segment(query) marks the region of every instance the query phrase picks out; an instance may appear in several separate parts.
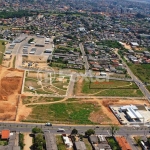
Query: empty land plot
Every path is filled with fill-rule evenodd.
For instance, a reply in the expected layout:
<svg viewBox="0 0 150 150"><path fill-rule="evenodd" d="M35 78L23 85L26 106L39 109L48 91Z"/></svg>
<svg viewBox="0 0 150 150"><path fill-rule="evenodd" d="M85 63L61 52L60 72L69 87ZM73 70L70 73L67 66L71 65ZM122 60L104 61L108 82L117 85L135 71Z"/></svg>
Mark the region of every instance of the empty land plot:
<svg viewBox="0 0 150 150"><path fill-rule="evenodd" d="M24 92L31 92L37 94L44 94L61 95L65 95L68 87L68 85L70 81L70 76L54 74L50 73L40 72L26 72L24 87Z"/></svg>
<svg viewBox="0 0 150 150"><path fill-rule="evenodd" d="M106 81L102 82L96 82L98 81L91 82L91 79L85 79L81 77L77 82L74 89L76 95L87 95L104 96L114 96L135 97L139 97L143 96L142 92L139 90L135 84L136 83L131 82L121 81L117 81L111 80L107 82Z"/></svg>
<svg viewBox="0 0 150 150"><path fill-rule="evenodd" d="M42 105L38 105L28 106L32 108L32 113L23 121L27 121L42 122L49 121L55 123L62 123L69 124L67 123L76 124L96 124L100 122L102 123L104 122L108 122L110 123L111 121L103 112L101 109L100 105L96 102L75 102L69 103L61 103ZM98 115L99 115L97 120L95 120L95 115L93 116L94 112L95 113Z"/></svg>
<svg viewBox="0 0 150 150"><path fill-rule="evenodd" d="M150 65L148 64L130 64L132 63L128 64L131 69L133 72L141 81L150 83Z"/></svg>
<svg viewBox="0 0 150 150"><path fill-rule="evenodd" d="M50 97L44 97L40 96L42 97L30 96L22 96L22 100L23 104L28 104L33 103L37 104L35 103L49 102L53 102L62 100L64 98Z"/></svg>

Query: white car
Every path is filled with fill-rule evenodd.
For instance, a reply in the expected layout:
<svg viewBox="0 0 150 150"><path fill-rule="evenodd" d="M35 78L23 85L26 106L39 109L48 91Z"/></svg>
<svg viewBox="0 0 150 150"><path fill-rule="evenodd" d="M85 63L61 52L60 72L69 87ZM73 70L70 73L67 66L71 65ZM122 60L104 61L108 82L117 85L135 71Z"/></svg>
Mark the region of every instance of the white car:
<svg viewBox="0 0 150 150"><path fill-rule="evenodd" d="M65 129L61 128L58 128L57 132L65 132Z"/></svg>
<svg viewBox="0 0 150 150"><path fill-rule="evenodd" d="M46 125L44 126L52 126L52 124L48 122L44 124Z"/></svg>

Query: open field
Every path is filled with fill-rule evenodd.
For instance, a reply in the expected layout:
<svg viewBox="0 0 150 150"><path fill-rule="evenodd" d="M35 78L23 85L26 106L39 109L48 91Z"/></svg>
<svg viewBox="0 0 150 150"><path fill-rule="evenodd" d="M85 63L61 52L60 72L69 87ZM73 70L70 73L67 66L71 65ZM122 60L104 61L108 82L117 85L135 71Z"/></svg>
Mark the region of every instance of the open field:
<svg viewBox="0 0 150 150"><path fill-rule="evenodd" d="M36 105L32 106L33 108L32 112L27 118L27 120L48 121L57 123L64 123L81 124L93 124L92 119L92 117L90 118L91 115L96 112L101 111L100 106L97 103L93 102L74 102L72 103L61 103L45 105ZM105 121L110 119L106 117L101 112L101 122L103 122ZM75 109L72 109L73 108Z"/></svg>
<svg viewBox="0 0 150 150"><path fill-rule="evenodd" d="M19 95L21 92L22 81L23 75L23 71L21 71L14 69L9 69L0 66L0 103L1 101L0 110L0 120L7 120L11 121L12 119L14 122L16 114L16 110L18 106L18 103Z"/></svg>
<svg viewBox="0 0 150 150"><path fill-rule="evenodd" d="M65 95L67 90L70 79L70 76L54 74L54 73L35 72L26 72L25 82L24 87L24 93L30 92L37 94L44 94L61 95Z"/></svg>
<svg viewBox="0 0 150 150"><path fill-rule="evenodd" d="M132 63L128 64L128 65L136 76L141 80L141 81L150 83L150 65L148 64L130 64Z"/></svg>
<svg viewBox="0 0 150 150"><path fill-rule="evenodd" d="M3 45L1 44L5 41L0 40L0 66L2 64L3 56L3 54L5 50L5 45Z"/></svg>
<svg viewBox="0 0 150 150"><path fill-rule="evenodd" d="M75 85L74 91L75 95L85 95L106 96L116 96L133 97L139 97L143 96L142 92L138 89L134 82L118 81L110 80L108 83L107 81L101 82L96 82L98 81L91 82L91 81L86 79L86 80L81 77L77 82Z"/></svg>
<svg viewBox="0 0 150 150"><path fill-rule="evenodd" d="M125 100L119 99L96 99L98 98L89 99L79 98L81 99L74 98L76 99L70 98L72 99L62 99L64 100L60 102L58 101L53 101L53 103L49 102L43 102L36 104L31 104L33 105L28 104L28 106L23 105L20 107L21 113L22 114L26 111L23 110L28 110L27 114L29 115L23 116L23 114L19 119L20 121L33 122L48 122L64 124L101 124L101 125L105 124L109 125L110 124L120 124L109 108L109 105L128 105L132 104L134 105L142 103L148 105L146 106L150 106L147 100L135 100L123 99Z"/></svg>

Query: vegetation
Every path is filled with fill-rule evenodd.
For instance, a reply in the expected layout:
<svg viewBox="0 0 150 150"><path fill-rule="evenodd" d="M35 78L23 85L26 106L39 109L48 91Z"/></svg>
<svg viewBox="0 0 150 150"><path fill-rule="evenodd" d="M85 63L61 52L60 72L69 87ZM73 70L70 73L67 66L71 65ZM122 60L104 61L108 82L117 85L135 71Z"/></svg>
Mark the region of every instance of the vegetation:
<svg viewBox="0 0 150 150"><path fill-rule="evenodd" d="M107 137L108 144L111 146L112 150L121 150L121 148L118 143L114 138L115 137Z"/></svg>
<svg viewBox="0 0 150 150"><path fill-rule="evenodd" d="M32 113L28 116L27 120L30 121L30 120L36 122L36 121L39 122L44 121L46 122L51 121L49 122L66 123L83 124L93 124L93 122L89 120L89 117L92 112L96 112L100 110L100 106L92 103L79 103L77 102L71 103L67 102L69 103L61 103L42 105L34 105L30 106L33 107Z"/></svg>
<svg viewBox="0 0 150 150"><path fill-rule="evenodd" d="M35 136L34 143L34 149L39 150L44 150L46 146L46 142L43 137L43 134L39 133Z"/></svg>
<svg viewBox="0 0 150 150"><path fill-rule="evenodd" d="M117 41L105 40L103 41L95 43L98 45L104 45L111 48L123 48L123 46Z"/></svg>
<svg viewBox="0 0 150 150"><path fill-rule="evenodd" d="M74 128L71 133L72 134L78 134L78 130Z"/></svg>
<svg viewBox="0 0 150 150"><path fill-rule="evenodd" d="M41 128L36 127L32 129L32 133L36 134L37 133L42 133L42 132Z"/></svg>
<svg viewBox="0 0 150 150"><path fill-rule="evenodd" d="M110 131L112 136L113 137L119 129L119 127L115 125L111 125L110 127Z"/></svg>
<svg viewBox="0 0 150 150"><path fill-rule="evenodd" d="M32 38L28 40L28 43L30 43L34 41L34 38Z"/></svg>
<svg viewBox="0 0 150 150"><path fill-rule="evenodd" d="M99 96L124 96L135 97L139 97L143 96L142 92L139 90L135 84L136 83L131 82L119 81L111 81L111 79L108 83L107 81L103 82L96 82L98 81L91 82L88 80L83 80L82 84L81 93L92 95ZM76 90L77 88L78 90L79 83L78 85L78 81L76 85L75 83L75 94L78 95L80 92Z"/></svg>
<svg viewBox="0 0 150 150"><path fill-rule="evenodd" d="M61 135L57 135L56 138L56 142L58 150L66 150L66 147L63 142Z"/></svg>
<svg viewBox="0 0 150 150"><path fill-rule="evenodd" d="M26 16L31 16L32 14L28 12L30 11L24 10L12 11L8 11L4 10L0 12L0 18L8 19L9 18L14 18L15 17L20 18Z"/></svg>
<svg viewBox="0 0 150 150"><path fill-rule="evenodd" d="M0 66L2 64L3 56L3 54L5 50L5 46L4 43L3 45L4 41L0 40Z"/></svg>
<svg viewBox="0 0 150 150"><path fill-rule="evenodd" d="M1 145L3 146L8 145L8 141L4 140L0 140L0 145Z"/></svg>
<svg viewBox="0 0 150 150"><path fill-rule="evenodd" d="M25 146L24 141L24 134L20 133L19 134L19 145L21 148L21 150L23 150L24 146Z"/></svg>
<svg viewBox="0 0 150 150"><path fill-rule="evenodd" d="M150 83L150 65L148 64L136 64L128 63L129 66L135 75L141 80L146 83Z"/></svg>
<svg viewBox="0 0 150 150"><path fill-rule="evenodd" d="M93 129L88 129L85 133L86 136L89 136L96 133L95 132Z"/></svg>

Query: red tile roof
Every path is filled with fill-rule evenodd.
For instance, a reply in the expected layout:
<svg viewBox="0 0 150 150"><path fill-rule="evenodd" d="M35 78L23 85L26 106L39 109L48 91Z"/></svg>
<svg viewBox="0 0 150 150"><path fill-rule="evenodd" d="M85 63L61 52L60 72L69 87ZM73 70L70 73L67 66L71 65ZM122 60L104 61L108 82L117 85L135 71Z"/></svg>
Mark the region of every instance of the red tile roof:
<svg viewBox="0 0 150 150"><path fill-rule="evenodd" d="M116 139L122 149L123 150L132 150L128 142L126 141L125 137L116 137Z"/></svg>
<svg viewBox="0 0 150 150"><path fill-rule="evenodd" d="M1 133L1 139L8 139L10 134L10 130L2 130Z"/></svg>

